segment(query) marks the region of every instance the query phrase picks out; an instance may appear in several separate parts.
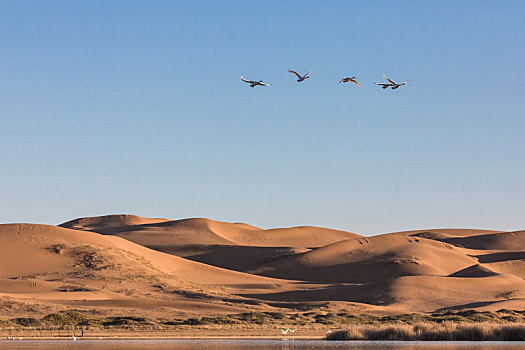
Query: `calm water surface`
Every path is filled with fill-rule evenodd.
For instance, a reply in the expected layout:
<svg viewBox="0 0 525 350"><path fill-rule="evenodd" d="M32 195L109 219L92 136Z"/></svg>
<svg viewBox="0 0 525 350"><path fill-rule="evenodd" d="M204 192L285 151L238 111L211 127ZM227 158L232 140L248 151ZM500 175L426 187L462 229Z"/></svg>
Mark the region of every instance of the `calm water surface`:
<svg viewBox="0 0 525 350"><path fill-rule="evenodd" d="M9 341L0 339L0 349L47 349L100 349L104 350L123 349L159 349L192 350L202 349L217 350L256 350L296 349L300 350L313 349L348 349L381 350L389 349L402 350L421 350L425 349L436 350L503 350L507 349L518 350L525 350L525 342L413 342L391 341L340 341L304 340L294 340L288 339L286 340L79 340L75 341L69 340L49 340L43 341L23 340Z"/></svg>

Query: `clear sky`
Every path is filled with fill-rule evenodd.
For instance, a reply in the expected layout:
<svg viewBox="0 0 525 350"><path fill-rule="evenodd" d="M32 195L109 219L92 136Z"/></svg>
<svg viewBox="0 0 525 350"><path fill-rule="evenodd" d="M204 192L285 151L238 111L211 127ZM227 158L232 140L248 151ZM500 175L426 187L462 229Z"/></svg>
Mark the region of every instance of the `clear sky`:
<svg viewBox="0 0 525 350"><path fill-rule="evenodd" d="M460 227L504 229L525 229L525 1L36 1L0 0L0 222L26 222L56 224L78 217L122 213L168 218L201 217L251 224L262 227L316 225L369 234L415 228ZM395 80L411 79L410 83L394 91L378 88L383 72ZM276 84L272 87L251 88L239 80L239 75ZM311 78L300 84L286 70L312 71ZM363 87L336 83L344 76L355 76Z"/></svg>

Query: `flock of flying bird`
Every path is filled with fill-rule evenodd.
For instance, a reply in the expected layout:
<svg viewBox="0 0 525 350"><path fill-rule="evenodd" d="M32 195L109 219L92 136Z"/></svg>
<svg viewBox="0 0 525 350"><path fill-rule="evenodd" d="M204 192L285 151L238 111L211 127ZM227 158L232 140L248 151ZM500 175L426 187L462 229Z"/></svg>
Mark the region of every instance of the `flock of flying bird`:
<svg viewBox="0 0 525 350"><path fill-rule="evenodd" d="M384 89L391 87L392 91L404 85L411 80L407 80L402 83L397 83L390 79L383 73L383 76L387 83L373 83L380 86ZM244 82L248 83L252 88L256 86L271 86L274 84L269 84L265 83L261 80L258 81L248 80L241 76L240 79ZM309 75L312 71L312 70L307 73L302 75L292 70L287 70L298 78L296 82L302 82L310 77ZM355 77L343 77L337 84L350 82L353 83L359 87L361 86L357 81Z"/></svg>

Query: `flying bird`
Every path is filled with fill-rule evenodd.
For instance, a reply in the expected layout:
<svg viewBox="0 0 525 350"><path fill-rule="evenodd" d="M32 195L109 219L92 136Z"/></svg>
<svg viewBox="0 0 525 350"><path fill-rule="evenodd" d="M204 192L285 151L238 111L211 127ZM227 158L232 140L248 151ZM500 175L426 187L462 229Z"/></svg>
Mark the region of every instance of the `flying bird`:
<svg viewBox="0 0 525 350"><path fill-rule="evenodd" d="M361 88L360 84L356 81L355 77L346 77L342 79L338 82L338 84L343 83L351 82L355 84L359 87Z"/></svg>
<svg viewBox="0 0 525 350"><path fill-rule="evenodd" d="M262 80L256 81L247 80L242 76L241 75L240 79L245 82L250 84L250 88L251 86L252 88L258 85L261 86L271 86L274 84L267 84L262 82Z"/></svg>
<svg viewBox="0 0 525 350"><path fill-rule="evenodd" d="M380 86L384 89L391 87L392 90L399 88L399 87L404 85L411 80L407 80L404 82L399 84L390 79L384 74L383 75L384 79L389 82L387 83L375 83L375 84Z"/></svg>
<svg viewBox="0 0 525 350"><path fill-rule="evenodd" d="M308 76L312 71L312 70L302 76L298 73L292 70L289 70L287 71L296 75L298 79L297 82L301 82L305 80L306 79L311 78Z"/></svg>

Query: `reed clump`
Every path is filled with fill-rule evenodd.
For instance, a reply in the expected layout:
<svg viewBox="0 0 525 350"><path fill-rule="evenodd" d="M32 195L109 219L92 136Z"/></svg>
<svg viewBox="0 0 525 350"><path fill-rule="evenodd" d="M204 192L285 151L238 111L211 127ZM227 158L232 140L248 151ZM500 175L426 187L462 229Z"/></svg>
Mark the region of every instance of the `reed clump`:
<svg viewBox="0 0 525 350"><path fill-rule="evenodd" d="M391 324L389 325L357 325L347 330L338 331L330 333L326 338L328 340L381 340L430 341L525 341L525 323L506 323L502 324L492 323L466 323L444 322L442 323Z"/></svg>

